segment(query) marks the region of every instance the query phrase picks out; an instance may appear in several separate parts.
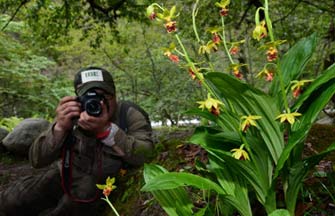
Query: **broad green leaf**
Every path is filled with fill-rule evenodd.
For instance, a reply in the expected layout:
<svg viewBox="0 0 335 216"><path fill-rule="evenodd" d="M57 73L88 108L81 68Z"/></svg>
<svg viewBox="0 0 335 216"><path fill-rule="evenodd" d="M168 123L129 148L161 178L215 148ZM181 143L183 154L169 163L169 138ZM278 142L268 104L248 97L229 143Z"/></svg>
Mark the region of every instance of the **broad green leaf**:
<svg viewBox="0 0 335 216"><path fill-rule="evenodd" d="M189 140L192 143L197 144L201 146L205 145L210 147L219 149L229 151L233 148L238 147L241 145L241 140L238 134L239 133L234 132L217 130L215 128L207 127L197 127L193 134Z"/></svg>
<svg viewBox="0 0 335 216"><path fill-rule="evenodd" d="M317 37L316 32L308 37L302 39L291 48L289 50L282 58L279 64L282 76L284 88L287 89L291 81L299 78L300 75L313 53L317 44ZM272 83L270 90L270 95L279 99L278 94L279 96L281 91L280 86L279 76L276 76ZM278 105L282 101L277 101Z"/></svg>
<svg viewBox="0 0 335 216"><path fill-rule="evenodd" d="M278 209L269 214L269 216L290 216L290 214L288 210L284 209Z"/></svg>
<svg viewBox="0 0 335 216"><path fill-rule="evenodd" d="M305 137L306 137L309 131L309 129L308 131L309 125L306 125L306 126L302 128L294 133L291 134L289 138L288 143L285 147L283 152L280 157L278 161L278 163L275 169L274 176L273 174L273 179L277 178L279 176L280 172L289 158L293 149L298 145L304 144Z"/></svg>
<svg viewBox="0 0 335 216"><path fill-rule="evenodd" d="M244 205L243 209L238 201L235 197L228 194L217 184L209 179L192 174L188 173L180 173L173 172L169 173L165 173L157 176L149 181L142 187L142 191L151 191L155 192L157 190L169 190L179 188L185 186L192 186L202 190L211 190L217 193L227 202L239 211L243 215L248 216L246 215L251 215L248 208L246 209Z"/></svg>
<svg viewBox="0 0 335 216"><path fill-rule="evenodd" d="M179 187L188 185L189 186L193 186L203 190L212 190L218 193L219 194L225 194L224 190L218 185L214 182L206 178L201 177L193 174L187 173L183 173L169 172L171 173L166 173L159 175L158 175L154 178L150 180L143 186L141 190L144 191L165 190L178 188Z"/></svg>
<svg viewBox="0 0 335 216"><path fill-rule="evenodd" d="M211 72L205 76L208 81L212 83L218 95L228 101L231 106L232 105L237 116L250 115L258 115L263 118L256 122L258 123L260 133L266 145L266 147L270 153L275 164L277 162L284 147L284 143L282 133L280 129L279 123L275 120L276 116L280 114L280 112L274 100L260 91L238 80L227 74L216 72Z"/></svg>
<svg viewBox="0 0 335 216"><path fill-rule="evenodd" d="M242 212L249 213L247 214L252 215L252 213L248 195L248 191L246 182L244 178L240 178L240 176L236 175L235 175L226 168L227 165L229 166L229 164L227 164L220 163L216 157L212 157L210 154L210 161L211 169L215 174L219 183L226 193L234 197L240 204L238 207L239 211Z"/></svg>
<svg viewBox="0 0 335 216"><path fill-rule="evenodd" d="M256 193L260 201L263 205L266 201L266 197L267 191L266 185L262 185L258 173L256 173L254 168L250 161L243 161L237 160L230 155L232 154L216 149L207 148L206 150L214 157L217 159L216 162L219 165L227 168L232 175L238 176L242 178L252 186Z"/></svg>
<svg viewBox="0 0 335 216"><path fill-rule="evenodd" d="M335 63L325 71L314 81L311 84L299 97L295 104L292 108L294 110L298 110L298 112L304 114L293 126L292 130L294 131L299 130L299 128L305 125L312 125L317 118L319 114L335 93Z"/></svg>
<svg viewBox="0 0 335 216"><path fill-rule="evenodd" d="M187 216L193 214L193 205L186 192L183 188L176 188L168 190L161 190L159 189L151 191L151 192L155 198L159 203L168 215L173 216ZM159 165L145 164L144 169L144 178L146 183L151 181L163 173L167 173L168 171Z"/></svg>

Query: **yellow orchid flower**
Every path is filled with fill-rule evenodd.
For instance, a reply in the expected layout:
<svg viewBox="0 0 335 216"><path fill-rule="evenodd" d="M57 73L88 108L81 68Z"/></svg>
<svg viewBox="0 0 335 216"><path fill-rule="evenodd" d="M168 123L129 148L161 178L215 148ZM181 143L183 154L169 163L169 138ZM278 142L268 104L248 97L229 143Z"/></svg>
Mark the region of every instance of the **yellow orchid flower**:
<svg viewBox="0 0 335 216"><path fill-rule="evenodd" d="M293 93L294 98L295 97L298 97L300 94L302 90L302 88L306 83L314 81L315 80L303 80L299 81L297 80L293 80L292 82L291 80L292 87L291 85L291 89Z"/></svg>
<svg viewBox="0 0 335 216"><path fill-rule="evenodd" d="M214 52L218 50L218 48L216 44L217 43L215 43L212 41L207 41L209 42L205 45L201 45L199 48L198 53L201 54L206 54L204 53L210 54L213 49Z"/></svg>
<svg viewBox="0 0 335 216"><path fill-rule="evenodd" d="M268 70L268 69L264 67L256 76L256 78L259 78L264 76L267 82L268 80L269 82L273 80L274 72L272 70Z"/></svg>
<svg viewBox="0 0 335 216"><path fill-rule="evenodd" d="M265 26L266 24L264 20L262 21L258 24L256 26L253 32L253 38L258 40L259 41L263 38L267 36L267 30Z"/></svg>
<svg viewBox="0 0 335 216"><path fill-rule="evenodd" d="M280 119L281 124L282 123L286 121L290 123L291 125L294 124L295 120L295 118L302 115L303 114L301 114L297 112L292 112L294 113L288 113L280 114L279 117L278 115L276 119Z"/></svg>
<svg viewBox="0 0 335 216"><path fill-rule="evenodd" d="M236 149L232 149L231 152L233 152L232 155L232 157L236 158L234 159L243 160L250 160L248 153L242 148L244 148L244 144L243 144L239 147L241 148Z"/></svg>
<svg viewBox="0 0 335 216"><path fill-rule="evenodd" d="M258 126L257 125L255 120L261 119L263 117L254 115L250 115L248 116L243 116L242 115L241 120L244 120L241 125L241 129L244 133L250 126L250 125L254 126Z"/></svg>
<svg viewBox="0 0 335 216"><path fill-rule="evenodd" d="M224 105L221 101L211 98L210 94L208 94L208 96L206 100L204 101L199 101L196 103L200 104L199 109L200 107L203 111L206 108L208 111L217 116L220 114L219 105Z"/></svg>
<svg viewBox="0 0 335 216"><path fill-rule="evenodd" d="M106 196L109 196L112 191L117 187L113 185L115 182L115 178L110 178L109 176L106 180L106 184L105 185L97 184L96 185L98 189L103 190L103 194Z"/></svg>

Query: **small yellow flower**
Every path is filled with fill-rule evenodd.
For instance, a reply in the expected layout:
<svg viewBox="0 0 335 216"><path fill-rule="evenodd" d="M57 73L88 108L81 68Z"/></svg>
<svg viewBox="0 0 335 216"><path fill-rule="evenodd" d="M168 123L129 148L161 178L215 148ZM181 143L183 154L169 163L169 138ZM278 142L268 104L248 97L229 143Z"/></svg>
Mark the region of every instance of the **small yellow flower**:
<svg viewBox="0 0 335 216"><path fill-rule="evenodd" d="M229 11L228 7L230 3L230 0L221 0L220 2L216 2L215 4L216 6L221 8L220 13L221 16L226 16L228 15L228 11Z"/></svg>
<svg viewBox="0 0 335 216"><path fill-rule="evenodd" d="M269 47L269 48L266 53L267 55L267 60L270 62L275 61L277 59L278 55L278 51L276 47Z"/></svg>
<svg viewBox="0 0 335 216"><path fill-rule="evenodd" d="M113 185L115 182L115 178L110 178L109 176L106 180L106 184L105 185L97 184L96 185L98 189L103 190L103 194L106 196L109 196L112 191L117 187Z"/></svg>
<svg viewBox="0 0 335 216"><path fill-rule="evenodd" d="M235 46L233 46L229 49L229 53L233 55L236 55L239 51L240 50L239 46L233 45Z"/></svg>
<svg viewBox="0 0 335 216"><path fill-rule="evenodd" d="M293 95L294 97L298 97L300 94L302 90L302 88L306 83L314 81L312 80L305 80L297 81L299 80L295 80L290 82L292 83L290 84L294 84L291 87L292 92L293 90Z"/></svg>
<svg viewBox="0 0 335 216"><path fill-rule="evenodd" d="M253 38L258 40L259 41L263 38L267 36L267 30L265 26L266 24L264 20L262 21L258 24L256 26L253 32Z"/></svg>
<svg viewBox="0 0 335 216"><path fill-rule="evenodd" d="M263 70L259 72L256 76L256 78L261 77L262 77L264 76L267 82L268 80L269 82L273 80L274 72L270 70L266 69L268 68L263 68Z"/></svg>
<svg viewBox="0 0 335 216"><path fill-rule="evenodd" d="M297 112L292 112L294 113L285 113L278 116L277 117L276 119L280 119L281 124L282 123L286 121L290 123L291 125L295 122L295 118L302 115L303 114L301 114Z"/></svg>
<svg viewBox="0 0 335 216"><path fill-rule="evenodd" d="M199 48L198 53L201 54L206 54L204 53L210 54L212 50L213 52L214 50L214 52L218 50L217 44L215 43L211 40L212 41L207 41L209 42L205 45L201 45Z"/></svg>
<svg viewBox="0 0 335 216"><path fill-rule="evenodd" d="M164 24L164 25L168 33L176 32L177 30L176 21L170 21Z"/></svg>
<svg viewBox="0 0 335 216"><path fill-rule="evenodd" d="M256 120L263 118L260 116L250 115L248 116L243 116L242 115L241 120L245 119L244 120L241 125L241 129L244 133L250 126L250 125L255 126L257 126L255 119Z"/></svg>
<svg viewBox="0 0 335 216"><path fill-rule="evenodd" d="M217 116L220 114L219 105L224 105L221 101L211 98L210 94L208 94L208 99L207 97L206 101L199 101L196 103L200 104L199 109L200 107L203 111L206 108L208 111Z"/></svg>
<svg viewBox="0 0 335 216"><path fill-rule="evenodd" d="M244 144L243 144L239 147L241 148L236 149L232 149L231 152L233 152L232 154L232 158L233 157L238 160L250 160L248 153L242 148L244 148Z"/></svg>

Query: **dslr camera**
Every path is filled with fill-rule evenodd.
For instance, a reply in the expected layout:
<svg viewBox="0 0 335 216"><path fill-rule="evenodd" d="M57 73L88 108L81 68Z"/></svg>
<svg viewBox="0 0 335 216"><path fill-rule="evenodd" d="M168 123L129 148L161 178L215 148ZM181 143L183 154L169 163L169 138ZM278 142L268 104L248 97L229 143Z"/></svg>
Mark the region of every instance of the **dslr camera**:
<svg viewBox="0 0 335 216"><path fill-rule="evenodd" d="M102 113L102 110L101 101L104 101L105 99L103 95L99 94L93 90L88 90L84 95L77 97L77 100L81 103L81 107L82 111L86 111L89 115L97 117Z"/></svg>

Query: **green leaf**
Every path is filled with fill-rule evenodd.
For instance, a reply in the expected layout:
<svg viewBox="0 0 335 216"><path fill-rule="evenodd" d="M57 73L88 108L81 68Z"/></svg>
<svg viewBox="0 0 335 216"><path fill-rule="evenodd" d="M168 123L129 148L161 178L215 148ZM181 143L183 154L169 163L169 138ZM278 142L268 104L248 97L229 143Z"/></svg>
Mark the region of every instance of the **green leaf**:
<svg viewBox="0 0 335 216"><path fill-rule="evenodd" d="M303 93L298 99L292 108L292 110L296 110L303 115L293 126L292 130L294 131L298 130L306 125L311 126L317 118L319 114L335 93L335 63L325 71L314 81L311 84Z"/></svg>
<svg viewBox="0 0 335 216"><path fill-rule="evenodd" d="M219 194L225 194L224 190L218 185L214 182L206 178L201 177L193 174L187 173L180 173L173 172L169 173L165 173L157 176L149 181L143 186L141 190L144 191L164 190L173 189L187 185L189 186L193 186L203 190L212 190L218 193Z"/></svg>
<svg viewBox="0 0 335 216"><path fill-rule="evenodd" d="M302 39L291 48L289 50L283 57L279 63L280 69L281 70L284 87L286 90L290 84L292 80L298 79L307 63L310 59L314 52L315 48L317 44L317 37L316 32L308 37ZM280 85L279 76L276 76L271 85L270 90L270 95L279 99L278 95L279 95L281 90ZM281 101L277 101L278 104L281 104Z"/></svg>
<svg viewBox="0 0 335 216"><path fill-rule="evenodd" d="M222 199L227 202L235 208L243 215L251 215L250 209L245 206L241 206L239 201L233 196L228 194L217 184L209 179L192 174L186 173L180 173L173 172L169 173L165 173L155 176L157 177L152 178L143 186L141 190L144 191L156 192L157 191L163 192L166 190L179 189L184 186L192 186L202 190L210 190L214 191L220 195L221 195Z"/></svg>
<svg viewBox="0 0 335 216"><path fill-rule="evenodd" d="M261 203L265 203L267 191L266 192L266 187L262 184L258 175L255 171L255 170L250 161L243 161L237 160L230 155L231 154L217 149L212 149L208 148L210 149L205 149L213 156L217 158L216 163L227 168L232 175L234 175L239 176L239 177L244 179L252 186L260 200Z"/></svg>
<svg viewBox="0 0 335 216"><path fill-rule="evenodd" d="M236 206L233 206L245 215L248 214L248 215L252 215L252 213L248 195L248 191L246 182L248 182L243 178L242 178L238 175L233 174L235 173L230 172L228 168L229 164L225 164L223 163L215 157L209 155L211 168L215 174L219 183L226 193L234 197L240 205Z"/></svg>
<svg viewBox="0 0 335 216"><path fill-rule="evenodd" d="M201 126L196 128L193 134L189 140L192 143L197 144L204 147L206 146L223 150L229 151L233 148L235 147L239 147L241 144L241 140L237 132L225 131L218 130L214 128Z"/></svg>
<svg viewBox="0 0 335 216"><path fill-rule="evenodd" d="M142 191L150 191L168 215L173 216L188 216L193 214L192 208L194 207L186 192L183 188L175 188L167 190L163 190L160 188L153 190L150 189L150 183L148 187L148 181L149 182L153 182L156 177L168 172L163 167L156 165L144 164L144 177L146 184L142 189ZM148 188L148 190L144 189Z"/></svg>
<svg viewBox="0 0 335 216"><path fill-rule="evenodd" d="M266 147L270 153L273 160L276 164L284 147L284 142L279 123L275 119L280 112L274 100L259 90L254 88L227 74L216 72L212 72L205 75L206 79L210 82L217 94L223 99L228 101L230 109L238 116L249 115L259 115L263 117L258 122L259 132L266 145Z"/></svg>
<svg viewBox="0 0 335 216"><path fill-rule="evenodd" d="M288 210L284 209L278 209L269 214L269 216L290 216L290 214Z"/></svg>
<svg viewBox="0 0 335 216"><path fill-rule="evenodd" d="M282 170L290 156L294 148L298 145L304 144L305 137L306 137L309 131L309 129L308 131L309 125L305 125L305 127L302 127L300 130L293 133L289 136L288 144L285 146L284 150L279 159L274 174L273 179L277 178L279 175L281 170Z"/></svg>

